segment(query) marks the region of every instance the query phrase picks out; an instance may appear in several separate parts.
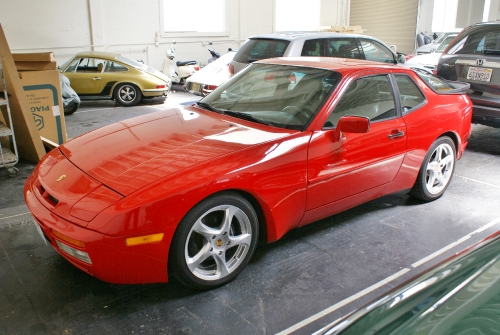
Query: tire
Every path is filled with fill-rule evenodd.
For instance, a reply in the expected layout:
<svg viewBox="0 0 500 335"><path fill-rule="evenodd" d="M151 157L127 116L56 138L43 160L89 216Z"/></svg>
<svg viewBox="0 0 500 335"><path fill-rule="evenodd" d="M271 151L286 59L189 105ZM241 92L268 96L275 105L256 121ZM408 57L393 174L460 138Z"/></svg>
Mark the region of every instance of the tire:
<svg viewBox="0 0 500 335"><path fill-rule="evenodd" d="M415 184L410 192L410 195L418 199L425 201L432 201L437 199L443 195L451 181L454 171L456 156L456 151L454 142L448 137L440 137L433 143L425 157L421 167Z"/></svg>
<svg viewBox="0 0 500 335"><path fill-rule="evenodd" d="M115 90L114 95L116 102L125 107L137 105L142 98L142 93L138 87L132 84L129 84L119 84Z"/></svg>
<svg viewBox="0 0 500 335"><path fill-rule="evenodd" d="M73 102L64 108L64 115L70 115L74 113L78 110L80 104L78 103Z"/></svg>
<svg viewBox="0 0 500 335"><path fill-rule="evenodd" d="M258 241L258 220L254 209L247 200L235 193L231 192L212 196L202 201L192 209L188 213L178 226L173 238L169 256L169 269L178 280L185 285L198 290L206 290L215 288L234 280L244 268L254 252Z"/></svg>

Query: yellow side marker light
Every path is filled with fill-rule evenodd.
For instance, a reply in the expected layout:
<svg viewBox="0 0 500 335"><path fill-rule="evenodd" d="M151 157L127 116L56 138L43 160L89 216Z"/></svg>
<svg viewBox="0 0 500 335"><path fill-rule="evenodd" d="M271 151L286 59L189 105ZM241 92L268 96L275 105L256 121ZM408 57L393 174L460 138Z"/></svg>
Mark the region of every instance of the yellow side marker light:
<svg viewBox="0 0 500 335"><path fill-rule="evenodd" d="M128 246L132 246L136 245L143 244L158 242L162 241L164 234L165 233L160 233L156 234L137 237L129 238L126 239L126 245Z"/></svg>
<svg viewBox="0 0 500 335"><path fill-rule="evenodd" d="M74 239L59 232L53 229L51 229L52 234L57 237L64 241L68 242L71 244L78 246L82 248L85 248L85 246L84 242Z"/></svg>

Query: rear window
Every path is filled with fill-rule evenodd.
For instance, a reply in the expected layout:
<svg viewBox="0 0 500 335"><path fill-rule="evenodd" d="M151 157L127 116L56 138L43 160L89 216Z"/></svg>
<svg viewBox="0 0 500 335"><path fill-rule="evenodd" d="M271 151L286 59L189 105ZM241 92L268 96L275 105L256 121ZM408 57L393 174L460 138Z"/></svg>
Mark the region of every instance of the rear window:
<svg viewBox="0 0 500 335"><path fill-rule="evenodd" d="M250 39L242 45L236 54L234 60L240 63L250 63L257 60L269 58L282 57L284 54L286 49L290 42L286 40L272 39Z"/></svg>
<svg viewBox="0 0 500 335"><path fill-rule="evenodd" d="M472 29L459 36L450 46L447 51L448 54L484 54L489 52L487 51L500 51L500 26L492 25L481 26L479 29Z"/></svg>
<svg viewBox="0 0 500 335"><path fill-rule="evenodd" d="M439 94L464 94L470 88L470 84L465 82L448 81L438 77L434 76L423 70L418 69L414 69L414 70L422 80L426 82L429 87L435 92Z"/></svg>

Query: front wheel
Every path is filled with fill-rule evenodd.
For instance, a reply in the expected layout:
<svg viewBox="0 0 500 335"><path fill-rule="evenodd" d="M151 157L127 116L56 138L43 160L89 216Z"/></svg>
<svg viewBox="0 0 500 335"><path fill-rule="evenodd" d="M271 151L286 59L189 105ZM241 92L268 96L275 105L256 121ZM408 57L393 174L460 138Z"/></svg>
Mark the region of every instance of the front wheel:
<svg viewBox="0 0 500 335"><path fill-rule="evenodd" d="M170 268L177 279L187 286L197 289L204 290L215 288L231 281L241 272L248 262L256 247L258 235L258 220L254 209L247 200L235 193L226 193L207 198L192 209L180 223L173 238L169 259Z"/></svg>
<svg viewBox="0 0 500 335"><path fill-rule="evenodd" d="M456 154L455 151L455 143L448 137L440 137L431 146L427 154L424 159L415 184L410 193L414 197L426 201L432 201L442 196L450 183L454 171Z"/></svg>
<svg viewBox="0 0 500 335"><path fill-rule="evenodd" d="M142 94L138 87L132 84L120 84L115 91L115 100L121 105L126 107L131 106L137 105L142 98Z"/></svg>

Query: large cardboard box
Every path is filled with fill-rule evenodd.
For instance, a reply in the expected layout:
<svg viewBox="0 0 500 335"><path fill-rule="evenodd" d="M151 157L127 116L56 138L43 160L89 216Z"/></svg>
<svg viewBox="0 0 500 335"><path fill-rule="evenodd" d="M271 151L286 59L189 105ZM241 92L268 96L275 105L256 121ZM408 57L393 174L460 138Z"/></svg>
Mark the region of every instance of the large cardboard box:
<svg viewBox="0 0 500 335"><path fill-rule="evenodd" d="M59 72L54 70L48 70L46 71L25 71L19 72L20 79L27 98L29 109L32 115L39 133L43 137L48 139L60 145L67 140L66 130L64 118L64 109L62 99Z"/></svg>

